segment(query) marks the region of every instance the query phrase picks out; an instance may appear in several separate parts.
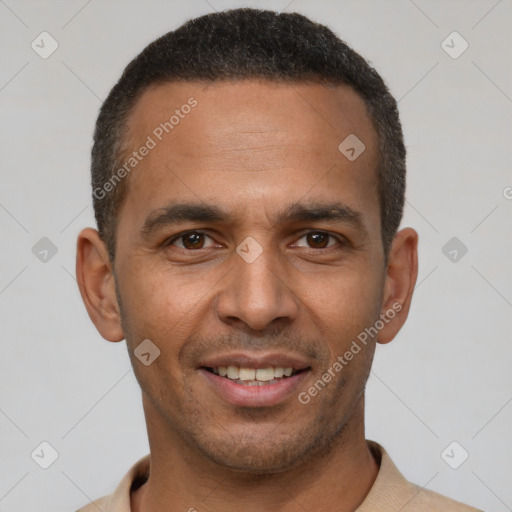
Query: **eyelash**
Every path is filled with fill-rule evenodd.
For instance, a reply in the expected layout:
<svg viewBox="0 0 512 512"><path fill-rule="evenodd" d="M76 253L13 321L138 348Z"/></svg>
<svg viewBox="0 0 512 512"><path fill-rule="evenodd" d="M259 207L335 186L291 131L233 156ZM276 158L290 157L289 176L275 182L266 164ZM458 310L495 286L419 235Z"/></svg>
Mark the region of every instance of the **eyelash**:
<svg viewBox="0 0 512 512"><path fill-rule="evenodd" d="M163 245L166 247L171 245L176 241L190 234L201 234L211 239L213 238L203 231L199 230L190 230L188 231L182 232L166 240ZM338 243L338 244L342 246L346 245L346 241L343 237L335 235L327 231L317 230L311 230L302 234L299 240L310 234L323 234L335 239ZM308 249L316 251L328 251L333 249L337 246L331 246L323 248L318 248L308 247ZM179 247L176 248L189 252L198 252L202 250L208 248L190 249Z"/></svg>

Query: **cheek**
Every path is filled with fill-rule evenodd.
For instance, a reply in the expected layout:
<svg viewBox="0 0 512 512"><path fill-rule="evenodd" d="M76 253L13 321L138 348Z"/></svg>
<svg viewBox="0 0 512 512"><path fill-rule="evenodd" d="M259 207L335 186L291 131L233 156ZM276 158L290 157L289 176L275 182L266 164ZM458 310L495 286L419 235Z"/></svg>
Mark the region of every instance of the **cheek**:
<svg viewBox="0 0 512 512"><path fill-rule="evenodd" d="M363 269L348 266L336 270L328 275L304 278L302 286L304 293L304 302L309 309L314 309L318 317L319 325L324 335L342 347L351 336L355 336L377 318L380 312L382 277L378 276L368 267Z"/></svg>
<svg viewBox="0 0 512 512"><path fill-rule="evenodd" d="M180 361L180 351L194 328L198 326L204 314L201 314L201 300L206 291L190 284L191 277L186 278L187 283L166 272L160 272L155 269L143 269L139 266L127 269L127 278L121 281L120 289L122 301L123 327L135 374L140 385L155 406L163 411L169 402L176 404L187 395L186 384L181 374ZM159 349L158 355L147 367L136 355L136 348L147 338Z"/></svg>
<svg viewBox="0 0 512 512"><path fill-rule="evenodd" d="M207 302L209 290L213 290L221 275L214 271L199 273L190 268L186 270L171 269L167 264L151 265L135 260L134 264L125 267L120 275L119 286L122 302L123 324L126 329L127 342L134 344L147 337L168 350L173 348L179 349L180 340L185 339L205 314L203 310Z"/></svg>

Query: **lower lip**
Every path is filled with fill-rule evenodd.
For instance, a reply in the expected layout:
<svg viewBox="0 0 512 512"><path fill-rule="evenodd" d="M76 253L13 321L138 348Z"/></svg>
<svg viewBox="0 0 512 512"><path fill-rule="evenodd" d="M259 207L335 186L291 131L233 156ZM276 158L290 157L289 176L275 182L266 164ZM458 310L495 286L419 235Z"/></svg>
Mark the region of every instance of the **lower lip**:
<svg viewBox="0 0 512 512"><path fill-rule="evenodd" d="M221 396L224 400L234 405L248 407L265 407L277 405L296 393L309 372L309 370L305 370L293 376L285 378L278 382L273 384L266 384L250 386L237 383L227 378L216 375L202 368L197 371L206 378L217 394Z"/></svg>

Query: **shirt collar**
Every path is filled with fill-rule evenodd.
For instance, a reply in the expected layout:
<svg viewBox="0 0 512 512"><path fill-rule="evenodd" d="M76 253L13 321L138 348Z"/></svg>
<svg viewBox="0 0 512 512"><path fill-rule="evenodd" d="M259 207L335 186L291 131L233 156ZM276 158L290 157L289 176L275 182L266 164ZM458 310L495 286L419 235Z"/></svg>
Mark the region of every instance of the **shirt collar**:
<svg viewBox="0 0 512 512"><path fill-rule="evenodd" d="M394 512L405 509L423 489L406 480L397 468L383 447L376 442L367 440L368 446L380 468L376 479L370 491L356 512ZM100 509L110 512L131 512L131 492L145 483L149 477L150 467L150 454L147 454L136 462L125 475L113 493L95 502ZM93 508L85 507L77 512L86 512L93 511ZM91 504L95 511L97 511L95 505Z"/></svg>

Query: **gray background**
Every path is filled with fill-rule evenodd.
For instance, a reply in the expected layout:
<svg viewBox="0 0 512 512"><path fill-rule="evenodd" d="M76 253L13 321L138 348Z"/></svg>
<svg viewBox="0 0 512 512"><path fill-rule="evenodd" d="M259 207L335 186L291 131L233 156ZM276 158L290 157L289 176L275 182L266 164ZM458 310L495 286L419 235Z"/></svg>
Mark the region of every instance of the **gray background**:
<svg viewBox="0 0 512 512"><path fill-rule="evenodd" d="M511 40L512 1L508 0L452 1L267 1L248 3L233 1L50 1L0 0L0 42L1 160L0 223L2 232L0 290L1 325L0 390L0 512L72 511L92 499L111 492L131 465L149 451L139 393L124 344L104 342L89 320L77 290L74 268L76 235L83 226L94 225L89 186L89 155L92 132L99 106L125 66L150 41L192 17L216 10L247 5L301 12L329 26L377 67L399 102L408 152L408 196L404 225L414 226L420 234L420 272L409 320L393 343L379 348L368 387L367 437L383 444L406 477L417 483L489 511L512 510L511 468L512 383L511 314L512 197L511 152L512 77ZM58 459L47 469L40 468L30 455L45 440L58 452ZM49 32L60 47L45 60L30 47L43 30ZM456 59L447 54L441 43L456 30L470 46ZM40 253L32 247L45 236L57 247L56 255ZM445 43L458 52L464 43L456 36ZM446 458L440 455L453 440L460 444ZM470 456L457 470L449 467L461 461L465 449ZM442 250L451 237L457 237L456 245ZM469 250L462 257L461 242Z"/></svg>

